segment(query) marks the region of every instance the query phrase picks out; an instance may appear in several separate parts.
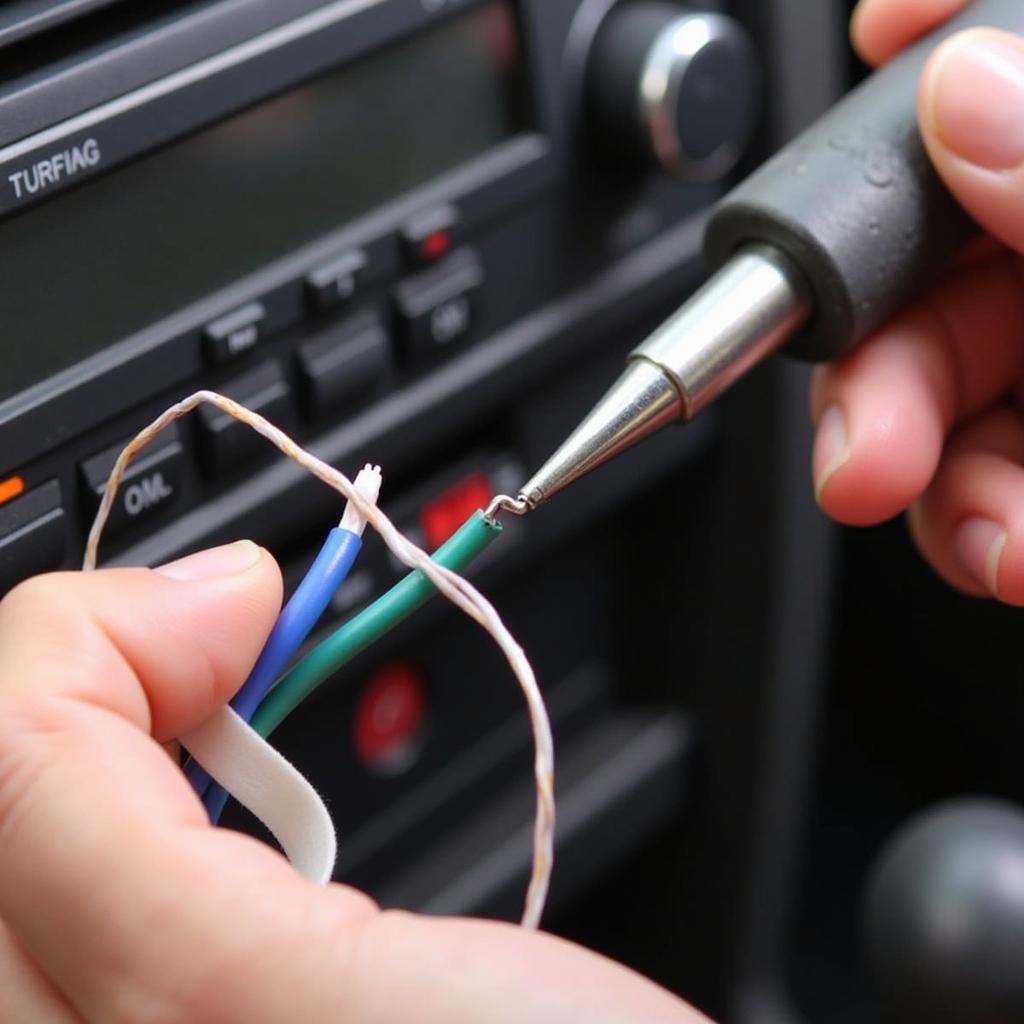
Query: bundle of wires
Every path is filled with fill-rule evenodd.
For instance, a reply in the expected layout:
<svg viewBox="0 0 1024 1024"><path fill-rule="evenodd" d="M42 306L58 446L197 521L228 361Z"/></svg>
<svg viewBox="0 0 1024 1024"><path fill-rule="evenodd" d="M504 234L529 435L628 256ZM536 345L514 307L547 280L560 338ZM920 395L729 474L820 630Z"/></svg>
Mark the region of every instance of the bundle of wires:
<svg viewBox="0 0 1024 1024"><path fill-rule="evenodd" d="M350 501L338 526L331 530L311 567L282 611L250 675L230 704L236 713L247 722L251 720L260 703L323 614L334 595L347 577L361 549L366 521ZM218 821L227 800L227 792L213 781L198 762L190 760L185 768L186 777L203 800L212 823ZM368 502L376 503L382 482L380 468L367 464L355 479L355 488Z"/></svg>
<svg viewBox="0 0 1024 1024"><path fill-rule="evenodd" d="M364 523L349 504L339 527L332 530L316 560L283 610L251 674L230 705L265 739L284 721L286 717L341 668L423 605L437 590L421 571L412 571L385 594L330 635L277 681L280 673L308 635L347 576L359 552ZM457 573L465 568L501 533L501 526L478 510L432 557L436 563ZM203 802L212 823L218 823L229 795L194 761L186 765L186 773ZM354 483L375 502L380 486L379 468L367 466Z"/></svg>
<svg viewBox="0 0 1024 1024"><path fill-rule="evenodd" d="M418 609L437 592L434 585L420 570L414 570L378 599L330 635L292 668L268 694L261 703L250 723L256 732L266 738L304 701L321 685L362 651L384 636ZM478 509L458 531L433 554L432 560L443 568L460 573L502 533L502 526Z"/></svg>
<svg viewBox="0 0 1024 1024"><path fill-rule="evenodd" d="M315 818L319 806L331 840L318 854L330 854L310 877L334 863L334 836L326 810L301 775L263 741L311 693L352 658L398 624L438 591L489 634L502 652L525 697L534 739L534 775L537 797L533 836L533 865L522 919L523 927L538 928L551 876L555 824L553 739L543 697L528 658L488 600L459 573L502 532L492 509L510 507L511 499L495 499L487 514L478 510L432 557L401 534L366 492L257 413L216 392L198 391L168 408L130 440L116 460L87 539L82 568L91 572L97 565L102 534L112 510L119 485L129 464L162 430L203 403L210 404L253 429L309 473L346 498L351 506L282 614L246 684L229 707L208 721L217 727L201 741L228 742L246 734L242 711L278 766L302 783L292 794L309 791ZM276 678L318 620L358 554L362 520L374 527L396 558L414 571L308 654L274 685ZM206 787L206 805L212 820L217 820L227 797L216 791L195 765L188 772L198 788ZM267 810L266 792L248 776L241 788L247 792L247 805L255 811L253 799ZM203 726L190 734L194 744ZM214 763L219 759L208 746L207 752ZM218 770L228 776L225 760Z"/></svg>

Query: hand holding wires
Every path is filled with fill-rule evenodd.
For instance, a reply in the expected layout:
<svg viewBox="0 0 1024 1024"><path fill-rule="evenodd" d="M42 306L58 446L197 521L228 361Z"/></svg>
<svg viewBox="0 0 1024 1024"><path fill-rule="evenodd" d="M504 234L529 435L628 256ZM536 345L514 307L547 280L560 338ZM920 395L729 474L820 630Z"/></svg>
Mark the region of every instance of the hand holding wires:
<svg viewBox="0 0 1024 1024"><path fill-rule="evenodd" d="M523 927L538 928L545 902L552 868L554 828L554 749L549 720L532 666L490 602L469 582L431 557L405 537L376 505L368 501L340 471L312 455L264 417L215 392L199 391L167 409L129 442L116 461L88 537L82 570L95 569L101 536L116 497L117 489L128 464L160 431L201 404L210 404L251 427L310 473L348 499L378 533L398 560L420 573L435 588L486 631L497 642L526 699L535 745L534 772L537 796L537 810L534 828L533 867L522 919ZM493 519L480 516L481 520L496 528Z"/></svg>

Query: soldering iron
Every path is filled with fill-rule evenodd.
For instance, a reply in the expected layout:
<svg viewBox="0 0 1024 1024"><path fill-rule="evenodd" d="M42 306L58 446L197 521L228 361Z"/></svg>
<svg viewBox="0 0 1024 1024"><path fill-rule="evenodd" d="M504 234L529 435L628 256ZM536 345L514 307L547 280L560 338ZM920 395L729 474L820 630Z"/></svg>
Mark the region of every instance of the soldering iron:
<svg viewBox="0 0 1024 1024"><path fill-rule="evenodd" d="M810 361L830 361L858 343L931 282L978 229L945 188L931 164L917 127L916 97L921 71L940 42L965 28L988 27L1024 32L1024 4L1017 0L979 0L876 73L726 196L713 212L706 231L705 250L713 275L699 291L629 356L626 371L558 450L522 487L517 499L503 498L495 507L522 514L540 505L575 480L668 424L689 420L768 355L785 346L788 353Z"/></svg>

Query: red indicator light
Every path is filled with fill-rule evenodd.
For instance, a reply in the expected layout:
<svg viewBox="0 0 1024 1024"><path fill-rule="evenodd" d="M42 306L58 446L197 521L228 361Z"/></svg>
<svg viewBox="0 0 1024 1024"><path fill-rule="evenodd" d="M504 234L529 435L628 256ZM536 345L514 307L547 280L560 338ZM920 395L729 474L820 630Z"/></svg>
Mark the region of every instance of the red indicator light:
<svg viewBox="0 0 1024 1024"><path fill-rule="evenodd" d="M354 721L353 738L357 754L364 763L375 769L394 772L403 770L410 765L416 754L427 707L426 685L421 672L413 666L402 662L393 662L380 669L368 682L358 702Z"/></svg>
<svg viewBox="0 0 1024 1024"><path fill-rule="evenodd" d="M20 495L25 491L25 485L24 480L19 476L14 476L0 482L0 505Z"/></svg>
<svg viewBox="0 0 1024 1024"><path fill-rule="evenodd" d="M446 254L451 249L452 239L449 231L441 229L432 232L425 237L421 244L421 250L424 257L430 260L435 260Z"/></svg>
<svg viewBox="0 0 1024 1024"><path fill-rule="evenodd" d="M480 509L485 509L493 496L493 490L489 479L485 473L477 472L466 478L423 506L420 513L420 524L429 550L433 551L451 537L473 513Z"/></svg>

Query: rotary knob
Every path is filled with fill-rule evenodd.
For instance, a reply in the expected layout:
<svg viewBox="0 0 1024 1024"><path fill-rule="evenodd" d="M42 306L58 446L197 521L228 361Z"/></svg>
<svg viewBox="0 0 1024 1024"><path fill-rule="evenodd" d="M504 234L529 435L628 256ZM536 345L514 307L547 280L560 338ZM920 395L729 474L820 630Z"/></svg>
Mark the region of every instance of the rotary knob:
<svg viewBox="0 0 1024 1024"><path fill-rule="evenodd" d="M954 802L929 811L905 826L883 854L869 887L865 919L868 959L887 1010L886 1020L948 1024L1024 1022L1024 817L1019 808L998 801L976 799Z"/></svg>
<svg viewBox="0 0 1024 1024"><path fill-rule="evenodd" d="M617 5L606 17L595 35L587 68L587 117L592 130L607 148L634 165L651 163L687 183L708 183L724 177L736 166L750 141L755 122L757 63L754 48L744 28L732 18L715 12L697 10L666 2L636 2Z"/></svg>

